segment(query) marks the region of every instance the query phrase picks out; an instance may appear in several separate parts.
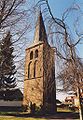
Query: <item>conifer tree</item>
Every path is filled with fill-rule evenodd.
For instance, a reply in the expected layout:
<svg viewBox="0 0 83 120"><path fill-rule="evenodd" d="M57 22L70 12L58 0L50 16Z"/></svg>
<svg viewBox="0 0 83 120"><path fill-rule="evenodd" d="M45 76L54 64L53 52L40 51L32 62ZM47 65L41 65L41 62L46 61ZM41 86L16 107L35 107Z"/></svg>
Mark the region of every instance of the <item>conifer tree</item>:
<svg viewBox="0 0 83 120"><path fill-rule="evenodd" d="M16 80L15 76L16 70L15 71L16 66L14 64L14 59L13 61L14 57L13 53L14 49L11 38L10 32L9 31L6 35L6 37L2 39L2 42L0 44L0 89L7 89L14 88L16 85Z"/></svg>

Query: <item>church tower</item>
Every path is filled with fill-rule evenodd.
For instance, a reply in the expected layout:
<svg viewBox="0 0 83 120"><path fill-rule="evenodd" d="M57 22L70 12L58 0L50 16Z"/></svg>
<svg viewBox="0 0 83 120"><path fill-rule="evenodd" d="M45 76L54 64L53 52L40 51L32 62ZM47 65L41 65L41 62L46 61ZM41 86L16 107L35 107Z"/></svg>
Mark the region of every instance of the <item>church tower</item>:
<svg viewBox="0 0 83 120"><path fill-rule="evenodd" d="M42 16L41 12L40 11L37 21L35 31L34 39L33 44L26 49L25 66L25 70L24 87L24 96L23 105L29 105L30 103L34 104L39 107L42 106L42 109L45 111L51 112L55 112L56 108L56 95L55 78L55 64L54 53L54 49L49 46L51 45L48 44L46 32Z"/></svg>

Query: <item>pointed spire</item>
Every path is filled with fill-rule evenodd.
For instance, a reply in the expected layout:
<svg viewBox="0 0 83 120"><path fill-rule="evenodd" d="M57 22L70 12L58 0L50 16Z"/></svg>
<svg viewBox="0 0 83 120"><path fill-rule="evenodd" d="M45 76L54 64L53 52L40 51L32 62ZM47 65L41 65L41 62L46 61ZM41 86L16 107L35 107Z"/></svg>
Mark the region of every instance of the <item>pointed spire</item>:
<svg viewBox="0 0 83 120"><path fill-rule="evenodd" d="M41 11L40 10L39 15L37 21L35 30L34 43L38 43L40 41L47 42L47 37L44 23Z"/></svg>

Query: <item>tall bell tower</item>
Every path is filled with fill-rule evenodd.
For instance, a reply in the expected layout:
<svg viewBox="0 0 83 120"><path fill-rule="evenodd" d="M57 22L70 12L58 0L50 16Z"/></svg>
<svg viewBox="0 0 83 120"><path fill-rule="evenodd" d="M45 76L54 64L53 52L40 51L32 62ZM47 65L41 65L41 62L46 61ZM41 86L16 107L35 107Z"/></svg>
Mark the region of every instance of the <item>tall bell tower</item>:
<svg viewBox="0 0 83 120"><path fill-rule="evenodd" d="M42 14L40 11L37 21L35 31L33 44L29 46L26 50L25 65L25 70L24 87L24 96L23 105L29 105L30 102L35 105L40 107L41 105L44 111L53 112L56 110L56 94L55 77L55 62L54 49L49 46L51 45L48 44L46 31L45 28L42 16Z"/></svg>

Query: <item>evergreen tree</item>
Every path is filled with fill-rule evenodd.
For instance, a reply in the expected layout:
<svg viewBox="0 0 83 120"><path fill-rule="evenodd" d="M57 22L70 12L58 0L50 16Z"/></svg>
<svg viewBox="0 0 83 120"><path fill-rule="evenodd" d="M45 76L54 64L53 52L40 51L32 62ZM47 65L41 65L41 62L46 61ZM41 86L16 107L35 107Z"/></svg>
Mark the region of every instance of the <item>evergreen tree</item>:
<svg viewBox="0 0 83 120"><path fill-rule="evenodd" d="M16 85L16 80L15 75L16 71L15 68L16 66L14 64L14 59L13 61L14 57L13 52L14 51L14 47L13 47L10 33L9 31L4 39L3 37L1 44L0 42L0 89L7 89L14 88Z"/></svg>

